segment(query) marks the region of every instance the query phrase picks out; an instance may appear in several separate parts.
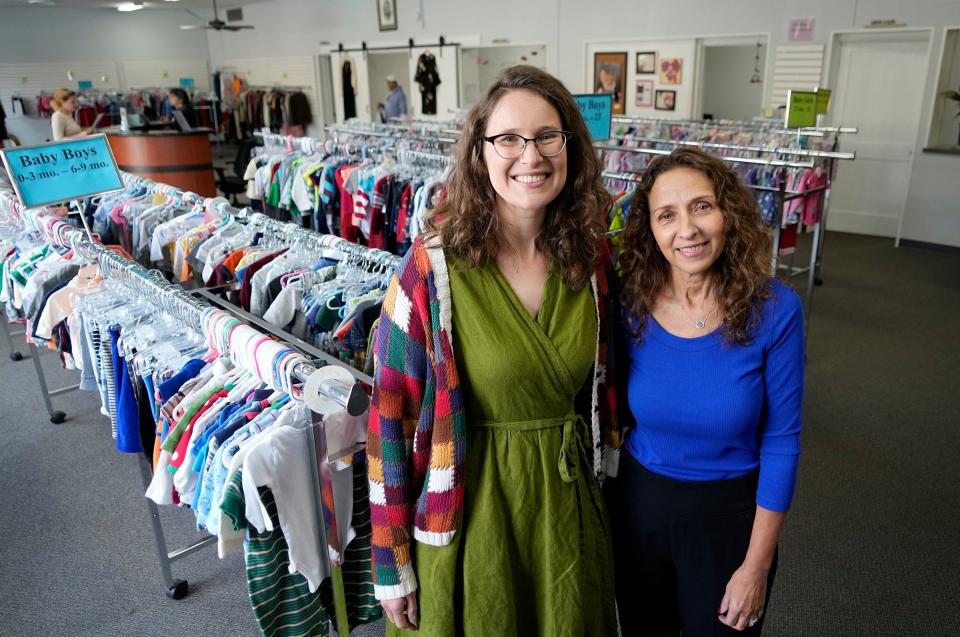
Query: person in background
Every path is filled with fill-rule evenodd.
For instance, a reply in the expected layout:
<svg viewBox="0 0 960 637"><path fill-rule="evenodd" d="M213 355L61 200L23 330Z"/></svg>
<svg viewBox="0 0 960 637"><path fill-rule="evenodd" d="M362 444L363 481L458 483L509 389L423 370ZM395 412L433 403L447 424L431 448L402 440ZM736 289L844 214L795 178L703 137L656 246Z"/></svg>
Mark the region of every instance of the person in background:
<svg viewBox="0 0 960 637"><path fill-rule="evenodd" d="M378 108L384 113L385 121L389 121L392 119L401 119L407 117L407 101L403 87L399 85L394 75L389 75L385 77L389 93L385 99L385 103L378 104Z"/></svg>
<svg viewBox="0 0 960 637"><path fill-rule="evenodd" d="M799 453L804 375L804 315L798 294L770 274L770 236L761 219L756 199L727 162L699 151L684 148L652 161L641 179L625 229L620 257L622 297L628 358L627 397L635 425L627 434L618 474L608 492L613 528L619 614L624 635L707 635L760 634L777 563L777 543L794 491Z"/></svg>
<svg viewBox="0 0 960 637"><path fill-rule="evenodd" d="M180 88L172 88L169 93L168 99L174 110L178 110L183 114L186 121L193 129L199 126L199 119L197 114L192 105L190 97L184 89Z"/></svg>
<svg viewBox="0 0 960 637"><path fill-rule="evenodd" d="M51 118L52 136L55 141L81 137L89 135L92 131L83 128L75 121L74 116L77 106L77 95L75 91L65 88L60 88L55 92L52 104L55 110Z"/></svg>

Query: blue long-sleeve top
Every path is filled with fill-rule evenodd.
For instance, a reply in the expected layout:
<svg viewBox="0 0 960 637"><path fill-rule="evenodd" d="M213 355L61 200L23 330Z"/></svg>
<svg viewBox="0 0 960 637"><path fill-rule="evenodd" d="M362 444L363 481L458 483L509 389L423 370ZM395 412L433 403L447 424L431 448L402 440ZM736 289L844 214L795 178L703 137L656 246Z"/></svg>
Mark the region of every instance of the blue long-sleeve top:
<svg viewBox="0 0 960 637"><path fill-rule="evenodd" d="M705 481L741 477L759 468L757 504L771 511L788 511L795 487L800 441L804 364L803 309L798 294L776 279L771 284L772 297L762 304L762 321L755 331L751 344L744 346L726 343L720 329L698 338L681 338L667 332L652 317L648 317L640 344L629 345L628 400L636 424L627 435L626 447L639 463L654 473L682 481Z"/></svg>

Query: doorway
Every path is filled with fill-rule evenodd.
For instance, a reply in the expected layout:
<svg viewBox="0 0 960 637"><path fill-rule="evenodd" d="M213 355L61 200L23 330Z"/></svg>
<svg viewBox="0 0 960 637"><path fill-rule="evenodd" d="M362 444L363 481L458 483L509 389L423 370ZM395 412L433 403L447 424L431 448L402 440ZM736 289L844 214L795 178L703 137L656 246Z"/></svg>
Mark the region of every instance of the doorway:
<svg viewBox="0 0 960 637"><path fill-rule="evenodd" d="M856 152L855 161L840 162L832 191L827 227L831 230L895 238L904 211L911 174L915 144L920 125L921 107L929 60L931 31L926 29L913 31L840 33L833 36L827 87L835 90L827 122L835 126L853 126L859 129L858 134L842 136L840 150Z"/></svg>
<svg viewBox="0 0 960 637"><path fill-rule="evenodd" d="M386 97L389 92L386 81L387 76L393 76L406 94L409 114L410 86L408 81L410 62L410 54L405 50L400 51L368 52L367 57L368 94L370 98L370 120L377 122L382 121L377 105L386 101Z"/></svg>
<svg viewBox="0 0 960 637"><path fill-rule="evenodd" d="M460 61L460 104L467 109L492 86L499 73L505 69L518 64L530 65L542 69L546 69L546 45L540 44L530 45L507 45L465 48L461 50Z"/></svg>
<svg viewBox="0 0 960 637"><path fill-rule="evenodd" d="M705 119L747 121L762 113L764 98L764 79L767 50L765 38L758 38L754 43L721 43L713 45L704 44L702 51L702 103L699 115Z"/></svg>

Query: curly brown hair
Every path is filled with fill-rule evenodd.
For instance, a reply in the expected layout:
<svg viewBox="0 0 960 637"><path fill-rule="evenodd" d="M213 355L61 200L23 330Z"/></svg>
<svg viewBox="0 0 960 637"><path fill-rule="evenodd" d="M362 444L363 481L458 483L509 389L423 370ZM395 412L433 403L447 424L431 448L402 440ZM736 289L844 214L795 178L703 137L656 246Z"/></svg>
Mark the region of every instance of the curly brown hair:
<svg viewBox="0 0 960 637"><path fill-rule="evenodd" d="M650 193L658 177L675 168L690 168L703 174L712 182L718 207L724 217L726 241L722 252L712 267L718 282L717 304L723 318L724 336L728 343L749 344L753 332L761 321L760 304L770 296L770 233L763 224L755 195L725 161L695 149L678 149L667 155L655 158L645 171L635 194L632 208L625 226L619 261L622 282L621 299L632 336L639 344L644 324L671 277L671 266L658 248L651 226Z"/></svg>
<svg viewBox="0 0 960 637"><path fill-rule="evenodd" d="M543 228L536 242L537 248L547 256L552 270L562 276L565 283L573 289L582 289L596 269L604 236L604 226L601 220L609 208L611 199L600 181L602 166L595 153L587 127L571 94L560 81L546 72L533 66L517 65L504 70L483 97L471 108L454 152L451 173L447 181L445 198L434 210L427 220L428 232L438 234L445 247L471 267L480 267L496 257L503 243L496 211L496 197L483 156L483 136L490 116L502 96L512 90L528 90L543 98L558 111L563 129L570 132L565 151L568 155L568 175L563 189L548 206Z"/></svg>

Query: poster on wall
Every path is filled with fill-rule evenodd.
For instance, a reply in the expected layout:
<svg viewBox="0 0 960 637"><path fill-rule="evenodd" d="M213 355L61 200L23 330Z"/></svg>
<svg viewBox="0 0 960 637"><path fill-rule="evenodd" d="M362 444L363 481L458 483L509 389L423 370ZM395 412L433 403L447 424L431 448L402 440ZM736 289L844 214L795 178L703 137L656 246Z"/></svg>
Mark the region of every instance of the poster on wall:
<svg viewBox="0 0 960 637"><path fill-rule="evenodd" d="M377 4L379 31L390 31L398 29L396 4L396 0L376 0Z"/></svg>
<svg viewBox="0 0 960 637"><path fill-rule="evenodd" d="M657 52L653 51L648 51L644 52L638 52L636 55L636 74L655 74L657 67Z"/></svg>
<svg viewBox="0 0 960 637"><path fill-rule="evenodd" d="M638 107L649 107L653 106L654 90L654 84L653 80L636 80L636 92L635 105Z"/></svg>
<svg viewBox="0 0 960 637"><path fill-rule="evenodd" d="M655 109L665 111L674 111L676 107L676 91L672 90L657 90L655 96Z"/></svg>
<svg viewBox="0 0 960 637"><path fill-rule="evenodd" d="M593 93L610 93L613 97L612 114L625 114L625 93L628 57L626 52L599 52L594 54L594 72Z"/></svg>
<svg viewBox="0 0 960 637"><path fill-rule="evenodd" d="M659 83L665 85L678 85L682 83L682 76L683 58L661 58L660 65Z"/></svg>

